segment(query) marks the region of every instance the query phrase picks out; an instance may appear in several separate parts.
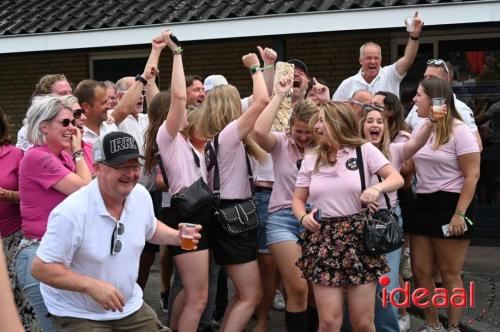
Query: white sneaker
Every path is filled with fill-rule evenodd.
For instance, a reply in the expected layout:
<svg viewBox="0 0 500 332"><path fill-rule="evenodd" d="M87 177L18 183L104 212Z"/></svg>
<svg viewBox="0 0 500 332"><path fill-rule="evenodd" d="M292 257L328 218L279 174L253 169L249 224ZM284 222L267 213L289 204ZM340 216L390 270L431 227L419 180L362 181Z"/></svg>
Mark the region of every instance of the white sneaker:
<svg viewBox="0 0 500 332"><path fill-rule="evenodd" d="M407 314L402 316L398 319L398 323L400 331L401 332L405 332L409 331L411 326L410 323L410 316L411 315Z"/></svg>
<svg viewBox="0 0 500 332"><path fill-rule="evenodd" d="M425 324L417 331L422 332L446 332L446 330L443 326L441 323L438 328L434 328L429 326Z"/></svg>
<svg viewBox="0 0 500 332"><path fill-rule="evenodd" d="M283 311L285 308L285 302L279 290L277 290L275 296L273 300L273 308L276 310Z"/></svg>

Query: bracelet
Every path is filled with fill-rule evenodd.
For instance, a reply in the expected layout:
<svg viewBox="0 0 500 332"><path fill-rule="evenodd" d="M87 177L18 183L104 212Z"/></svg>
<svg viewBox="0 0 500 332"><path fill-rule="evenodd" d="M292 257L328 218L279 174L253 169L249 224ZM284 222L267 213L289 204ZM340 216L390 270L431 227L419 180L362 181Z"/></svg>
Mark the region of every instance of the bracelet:
<svg viewBox="0 0 500 332"><path fill-rule="evenodd" d="M73 158L80 154L83 155L83 150L81 149L79 149L77 150L72 153Z"/></svg>
<svg viewBox="0 0 500 332"><path fill-rule="evenodd" d="M274 65L272 64L267 64L262 67L262 71L270 69L273 69L274 67Z"/></svg>
<svg viewBox="0 0 500 332"><path fill-rule="evenodd" d="M173 54L176 55L178 54L182 54L183 50L179 45L178 47L177 47L173 49L172 50Z"/></svg>
<svg viewBox="0 0 500 332"><path fill-rule="evenodd" d="M410 36L410 39L416 41L418 41L420 37L416 37Z"/></svg>
<svg viewBox="0 0 500 332"><path fill-rule="evenodd" d="M437 120L433 120L430 116L428 118L433 124L437 123Z"/></svg>
<svg viewBox="0 0 500 332"><path fill-rule="evenodd" d="M303 223L302 223L305 216L307 216L307 213L305 213L300 217L299 222L299 224L303 226Z"/></svg>
<svg viewBox="0 0 500 332"><path fill-rule="evenodd" d="M262 71L262 68L258 65L254 66L252 66L249 70L252 75L260 71Z"/></svg>
<svg viewBox="0 0 500 332"><path fill-rule="evenodd" d="M474 224L472 220L465 215L465 213L459 210L457 210L456 209L455 214L460 216L471 225L473 225Z"/></svg>

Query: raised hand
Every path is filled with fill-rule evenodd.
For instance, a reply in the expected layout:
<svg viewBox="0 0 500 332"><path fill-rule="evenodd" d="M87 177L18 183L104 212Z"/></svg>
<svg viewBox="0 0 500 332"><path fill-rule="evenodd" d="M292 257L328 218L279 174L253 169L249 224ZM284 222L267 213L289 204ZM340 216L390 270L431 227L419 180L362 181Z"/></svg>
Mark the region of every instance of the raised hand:
<svg viewBox="0 0 500 332"><path fill-rule="evenodd" d="M273 49L265 47L267 48L263 49L261 46L257 46L257 48L264 63L264 65L273 65L276 61L277 57L277 53Z"/></svg>
<svg viewBox="0 0 500 332"><path fill-rule="evenodd" d="M147 63L145 67L144 71L142 75L143 78L149 81L155 78L159 73L158 66L155 64Z"/></svg>
<svg viewBox="0 0 500 332"><path fill-rule="evenodd" d="M290 93L293 83L293 75L288 75L290 76L285 76L275 83L275 90L277 94L281 96L285 96L289 91Z"/></svg>
<svg viewBox="0 0 500 332"><path fill-rule="evenodd" d="M242 58L243 63L247 69L250 69L257 66L257 67L260 66L260 63L258 58L256 54L254 53L249 53L245 55Z"/></svg>
<svg viewBox="0 0 500 332"><path fill-rule="evenodd" d="M152 47L160 50L164 49L167 46L168 40L164 35L164 31L162 34L153 38L152 43Z"/></svg>
<svg viewBox="0 0 500 332"><path fill-rule="evenodd" d="M327 86L320 83L313 77L313 85L311 89L308 94L308 98L312 99L314 102L318 103L322 101L325 101L330 100L330 92L328 87Z"/></svg>
<svg viewBox="0 0 500 332"><path fill-rule="evenodd" d="M420 17L418 15L418 11L416 11L414 15L414 28L412 32L411 31L410 36L415 38L419 38L423 27L424 23Z"/></svg>

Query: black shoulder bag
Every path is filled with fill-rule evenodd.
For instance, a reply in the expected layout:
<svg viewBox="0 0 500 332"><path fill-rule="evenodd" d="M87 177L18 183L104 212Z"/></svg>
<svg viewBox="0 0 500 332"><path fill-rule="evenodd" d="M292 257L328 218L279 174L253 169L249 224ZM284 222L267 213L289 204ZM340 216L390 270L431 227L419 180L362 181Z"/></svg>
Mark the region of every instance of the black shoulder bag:
<svg viewBox="0 0 500 332"><path fill-rule="evenodd" d="M257 209L257 205L253 197L253 190L251 198L238 203L234 203L232 206L221 208L220 203L220 177L217 157L218 149L218 135L216 135L214 139L215 160L214 181L214 196L215 210L214 214L218 222L221 226L223 230L229 234L234 235L242 234L253 230L257 228L260 222L259 214ZM249 159L247 154L245 153L247 167L247 171L250 183L250 187L253 189L252 179L253 177Z"/></svg>
<svg viewBox="0 0 500 332"><path fill-rule="evenodd" d="M364 237L363 241L364 249L366 254L375 256L391 252L401 247L403 243L403 233L401 228L398 223L397 218L392 212L389 198L387 194L383 193L387 205L387 209L381 209L375 213L372 214L368 209L363 209L366 211L363 217L364 219ZM361 147L357 147L356 150L358 167L361 180L362 192L366 189L364 167ZM383 180L377 175L379 182Z"/></svg>
<svg viewBox="0 0 500 332"><path fill-rule="evenodd" d="M200 174L200 178L188 187L183 189L178 193L171 197L171 206L179 211L180 215L185 218L188 218L194 215L201 209L213 203L213 195L210 189ZM164 169L162 160L158 151L156 157L166 186L169 187L167 175ZM192 147L191 150L197 167L200 169L200 160Z"/></svg>

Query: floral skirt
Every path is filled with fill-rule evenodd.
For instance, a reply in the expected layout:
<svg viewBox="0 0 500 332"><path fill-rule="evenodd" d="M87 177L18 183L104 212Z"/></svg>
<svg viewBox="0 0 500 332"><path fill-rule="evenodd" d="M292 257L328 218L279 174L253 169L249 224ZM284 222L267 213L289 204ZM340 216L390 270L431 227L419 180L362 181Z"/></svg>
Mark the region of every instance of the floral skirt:
<svg viewBox="0 0 500 332"><path fill-rule="evenodd" d="M304 237L302 255L296 264L306 279L311 282L327 286L340 287L353 286L365 284L375 280L380 276L390 271L384 255L376 256L365 255L363 250L364 226L363 219L358 215L336 218L322 218L320 231L312 233L307 231Z"/></svg>

